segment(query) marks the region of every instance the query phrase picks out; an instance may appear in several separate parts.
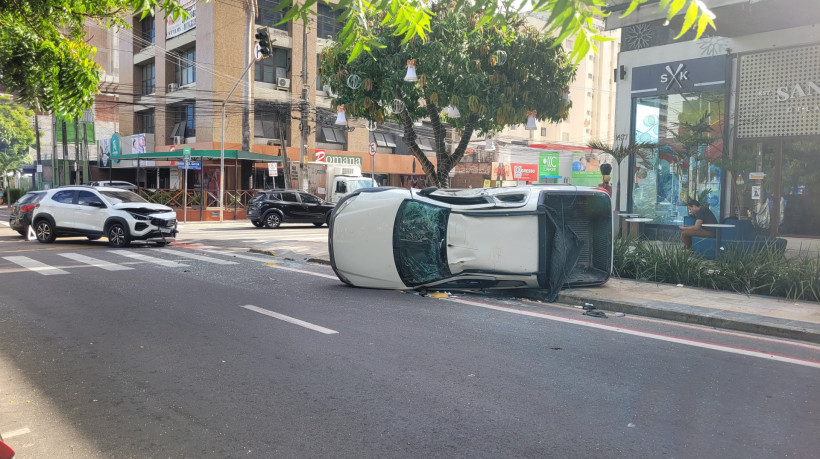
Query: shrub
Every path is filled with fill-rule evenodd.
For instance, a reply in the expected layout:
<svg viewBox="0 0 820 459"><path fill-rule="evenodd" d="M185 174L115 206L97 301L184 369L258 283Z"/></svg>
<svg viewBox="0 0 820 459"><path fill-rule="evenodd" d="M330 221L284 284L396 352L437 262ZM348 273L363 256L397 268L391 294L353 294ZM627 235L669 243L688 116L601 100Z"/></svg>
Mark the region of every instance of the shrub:
<svg viewBox="0 0 820 459"><path fill-rule="evenodd" d="M6 204L12 204L20 198L25 192L22 190L17 188L5 189L4 187L2 195L2 202Z"/></svg>

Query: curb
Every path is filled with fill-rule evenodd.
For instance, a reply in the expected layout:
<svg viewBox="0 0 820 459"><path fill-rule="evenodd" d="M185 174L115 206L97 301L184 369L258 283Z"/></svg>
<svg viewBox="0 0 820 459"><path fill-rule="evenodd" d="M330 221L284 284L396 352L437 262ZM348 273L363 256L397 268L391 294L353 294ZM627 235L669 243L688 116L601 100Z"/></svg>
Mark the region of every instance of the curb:
<svg viewBox="0 0 820 459"><path fill-rule="evenodd" d="M820 344L820 326L812 323L775 318L731 311L719 310L659 301L649 304L634 302L616 301L609 301L570 292L559 293L556 301L561 303L582 306L586 303L591 303L598 309L686 323L694 324L716 328L753 333L776 337L810 342Z"/></svg>

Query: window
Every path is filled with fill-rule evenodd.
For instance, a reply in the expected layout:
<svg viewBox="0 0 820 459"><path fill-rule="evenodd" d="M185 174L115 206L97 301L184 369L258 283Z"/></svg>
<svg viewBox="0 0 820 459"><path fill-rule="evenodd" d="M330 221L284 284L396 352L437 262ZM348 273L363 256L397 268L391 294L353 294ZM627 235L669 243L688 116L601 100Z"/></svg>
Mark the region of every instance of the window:
<svg viewBox="0 0 820 459"><path fill-rule="evenodd" d="M334 22L341 15L341 10L334 11L332 10L333 6L321 3L319 3L317 10L318 23L317 30L317 38L335 38L344 26L344 22Z"/></svg>
<svg viewBox="0 0 820 459"><path fill-rule="evenodd" d="M315 197L307 193L301 192L299 194L302 202L308 204L320 204L320 201Z"/></svg>
<svg viewBox="0 0 820 459"><path fill-rule="evenodd" d="M377 146L384 147L395 148L396 144L394 138L392 134L381 133L377 132L373 132L371 135L371 141L375 141L377 144Z"/></svg>
<svg viewBox="0 0 820 459"><path fill-rule="evenodd" d="M546 132L546 128L543 128L542 126L541 131L541 136L544 137L547 135Z"/></svg>
<svg viewBox="0 0 820 459"><path fill-rule="evenodd" d="M255 21L257 25L272 27L278 30L288 31L288 23L286 22L280 25L274 25L283 19L288 9L284 9L275 11L275 8L280 4L280 0L258 0L258 14Z"/></svg>
<svg viewBox="0 0 820 459"><path fill-rule="evenodd" d="M175 80L180 86L195 83L196 79L196 57L195 48L191 48L177 52L175 72Z"/></svg>
<svg viewBox="0 0 820 459"><path fill-rule="evenodd" d="M288 50L275 47L271 49L271 56L260 61L255 64L254 75L255 81L276 84L279 78L287 78L288 70Z"/></svg>
<svg viewBox="0 0 820 459"><path fill-rule="evenodd" d="M175 124L170 135L171 139L175 136L186 137L194 137L196 133L195 105L191 104L179 105L174 107L174 122Z"/></svg>
<svg viewBox="0 0 820 459"><path fill-rule="evenodd" d="M141 133L155 133L154 110L151 110L143 112L137 112L136 117L137 121L136 132Z"/></svg>
<svg viewBox="0 0 820 459"><path fill-rule="evenodd" d="M100 204L105 208L105 206L102 200L95 194L89 191L83 191L85 190L79 192L78 201L78 205L90 206L94 206L96 203L98 208Z"/></svg>
<svg viewBox="0 0 820 459"><path fill-rule="evenodd" d="M75 191L73 190L66 190L55 193L52 198L53 202L69 204L73 202Z"/></svg>
<svg viewBox="0 0 820 459"><path fill-rule="evenodd" d="M287 135L290 111L290 107L286 105L273 104L257 102L254 106L254 138L264 138L282 140L282 136L287 141Z"/></svg>
<svg viewBox="0 0 820 459"><path fill-rule="evenodd" d="M448 209L417 201L408 200L403 203L399 210L398 221L394 231L394 237L395 245L394 254L401 279L409 286L417 285L447 278L451 276L446 259L446 251L441 250L441 245L445 240L447 232L447 224L449 213Z"/></svg>
<svg viewBox="0 0 820 459"><path fill-rule="evenodd" d="M633 134L635 142L649 142L661 144L647 159L637 158L634 172L633 211L658 222L673 224L688 213L686 203L691 199L696 199L708 206L715 216L721 216L722 172L712 161L723 157L723 140L724 93L720 91L706 91L693 93L650 96L635 99L633 107Z"/></svg>
<svg viewBox="0 0 820 459"><path fill-rule="evenodd" d="M138 40L140 48L145 48L155 43L155 17L149 14L139 22L139 33Z"/></svg>
<svg viewBox="0 0 820 459"><path fill-rule="evenodd" d="M297 197L295 193L291 192L283 192L282 195L282 201L286 202L290 202L297 203L299 202Z"/></svg>
<svg viewBox="0 0 820 459"><path fill-rule="evenodd" d="M323 134L323 142L344 144L346 141L345 135L343 130L331 127L323 126L319 129L317 129L317 135L320 131Z"/></svg>
<svg viewBox="0 0 820 459"><path fill-rule="evenodd" d="M151 94L155 92L155 65L153 62L148 64L141 66L141 94L146 95Z"/></svg>

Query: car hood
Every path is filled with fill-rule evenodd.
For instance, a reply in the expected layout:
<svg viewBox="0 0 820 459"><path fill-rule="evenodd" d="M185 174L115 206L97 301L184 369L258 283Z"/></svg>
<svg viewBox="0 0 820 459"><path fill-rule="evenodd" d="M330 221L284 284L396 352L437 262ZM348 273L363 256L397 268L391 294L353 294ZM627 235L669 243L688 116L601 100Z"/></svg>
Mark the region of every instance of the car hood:
<svg viewBox="0 0 820 459"><path fill-rule="evenodd" d="M395 263L393 253L393 230L396 214L402 202L392 193L364 193L357 196L355 200L345 207L341 213L335 216L331 228L332 248L334 267L338 275L360 287L404 289L408 287L401 281ZM363 226L371 229L361 232ZM408 190L407 197L411 198Z"/></svg>
<svg viewBox="0 0 820 459"><path fill-rule="evenodd" d="M113 205L113 208L119 210L130 211L146 215L163 214L161 213L175 212L169 207L161 204L151 203L121 203Z"/></svg>

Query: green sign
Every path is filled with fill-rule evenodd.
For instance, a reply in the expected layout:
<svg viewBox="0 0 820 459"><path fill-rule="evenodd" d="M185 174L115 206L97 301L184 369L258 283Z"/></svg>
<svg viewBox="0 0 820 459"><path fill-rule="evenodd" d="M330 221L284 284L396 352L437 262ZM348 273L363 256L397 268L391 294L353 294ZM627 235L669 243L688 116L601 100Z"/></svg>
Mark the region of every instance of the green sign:
<svg viewBox="0 0 820 459"><path fill-rule="evenodd" d="M66 130L66 142L71 143L75 143L75 123L71 120L66 120L61 117L57 117L56 124L56 136L58 144L63 142L63 124L65 124ZM76 131L79 136L80 137L76 140L81 142L83 138L83 129L85 129L86 139L89 144L96 142L94 123L84 122L81 121Z"/></svg>
<svg viewBox="0 0 820 459"><path fill-rule="evenodd" d="M539 177L544 178L561 178L559 170L559 152L551 152L545 151L540 153L539 166Z"/></svg>
<svg viewBox="0 0 820 459"><path fill-rule="evenodd" d="M589 153L577 152L573 153L572 176L572 184L578 186L597 186L602 180L602 176L600 170L600 166L599 153Z"/></svg>
<svg viewBox="0 0 820 459"><path fill-rule="evenodd" d="M191 147L187 146L185 147L183 147L183 160L186 161L190 161L191 159Z"/></svg>
<svg viewBox="0 0 820 459"><path fill-rule="evenodd" d="M113 133L110 142L110 152L111 158L114 163L118 163L120 159L118 159L121 154L120 140L116 133Z"/></svg>

